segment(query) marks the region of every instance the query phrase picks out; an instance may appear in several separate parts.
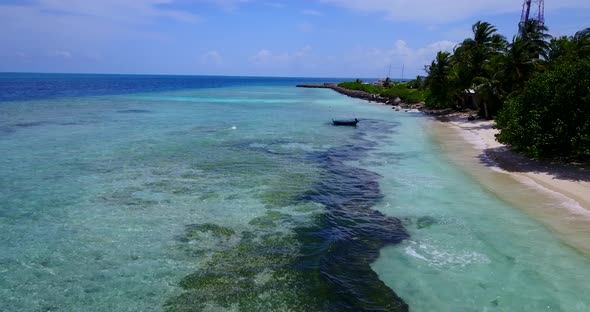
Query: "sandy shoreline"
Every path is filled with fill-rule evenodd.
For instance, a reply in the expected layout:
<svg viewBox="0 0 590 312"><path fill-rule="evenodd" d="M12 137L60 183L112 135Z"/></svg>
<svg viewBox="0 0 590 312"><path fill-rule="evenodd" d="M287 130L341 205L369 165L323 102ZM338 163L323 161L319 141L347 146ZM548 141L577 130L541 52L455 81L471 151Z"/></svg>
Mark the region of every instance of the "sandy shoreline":
<svg viewBox="0 0 590 312"><path fill-rule="evenodd" d="M532 160L511 151L508 147L497 142L494 135L498 132L493 127L493 121L469 121L463 116L449 116L433 120L429 124L436 140L447 157L481 183L487 190L525 212L546 225L569 245L590 257L590 170L581 166L550 163Z"/></svg>
<svg viewBox="0 0 590 312"><path fill-rule="evenodd" d="M529 179L535 184L552 192L558 193L574 201L590 214L590 168L580 166L543 162L530 159L511 151L509 147L496 141L495 136L499 130L493 129L494 121L480 120L468 121L466 113L456 113L437 117L438 120L460 131L462 137L480 151L481 162L494 169L507 173L525 183L530 183L525 179ZM390 105L389 99L383 98L361 91L345 89L332 84L325 84L321 85L301 85L297 87L316 88L327 88L347 96ZM422 111L427 114L435 116L439 114L430 111L424 111L421 104L417 110L408 105L392 106L397 111L403 110L407 112Z"/></svg>
<svg viewBox="0 0 590 312"><path fill-rule="evenodd" d="M480 151L481 162L494 169L509 174L525 183L529 183L523 179L528 179L551 192L556 192L574 201L590 214L590 168L580 166L543 162L530 159L511 151L509 147L496 141L495 136L499 130L493 129L494 121L480 120L468 121L466 113L456 113L439 117L436 119L447 125L459 130L463 137ZM297 87L318 88L327 88L351 97L392 105L388 99L376 96L362 91L350 90L331 84L321 85L301 85ZM399 111L403 109L407 112L422 111L424 107L420 105L417 110L413 107L400 105L391 107ZM423 111L429 115L438 115L432 112Z"/></svg>
<svg viewBox="0 0 590 312"><path fill-rule="evenodd" d="M481 120L473 121L469 121L465 118L455 117L448 117L443 119L444 123L464 132L465 139L472 143L476 148L481 150L483 158L484 156L491 167L496 167L500 168L505 172L519 178L525 177L552 191L559 193L575 201L582 207L590 212L590 169L582 166L559 164L532 160L511 151L510 148L496 141L495 136L499 131L493 128L494 122Z"/></svg>

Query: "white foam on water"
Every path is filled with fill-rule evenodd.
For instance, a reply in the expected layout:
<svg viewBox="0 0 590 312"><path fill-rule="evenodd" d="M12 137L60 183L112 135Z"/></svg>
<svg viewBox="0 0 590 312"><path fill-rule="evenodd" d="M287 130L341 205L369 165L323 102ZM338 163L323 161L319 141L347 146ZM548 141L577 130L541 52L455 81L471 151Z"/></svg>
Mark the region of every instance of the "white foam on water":
<svg viewBox="0 0 590 312"><path fill-rule="evenodd" d="M566 244L545 226L517 208L502 200L484 186L439 155L440 149L428 145L428 134L415 124L408 114L392 114L402 121L392 143L378 148L400 155L399 159L388 166L372 168L384 177L380 183L385 202L376 208L390 216L400 217L411 236L408 241L396 246L388 246L382 249L380 257L372 266L382 280L410 305L412 311L535 311L545 310L548 306L557 311L586 311L590 304L590 290L585 285L587 281L583 276L590 276L590 261ZM482 139L467 131L460 131L476 150L483 151L486 147ZM432 224L419 224L423 216L433 220ZM488 158L493 170L505 173ZM577 206L569 200L568 205Z"/></svg>
<svg viewBox="0 0 590 312"><path fill-rule="evenodd" d="M548 195L555 200L558 206L571 212L572 216L569 218L574 218L581 217L590 218L590 210L583 207L580 203L573 199L563 194L556 191L550 189L538 183L531 178L518 174L511 175L520 182L532 188L540 191Z"/></svg>
<svg viewBox="0 0 590 312"><path fill-rule="evenodd" d="M255 148L267 148L268 146L268 144L258 143L253 143L249 144L250 147Z"/></svg>
<svg viewBox="0 0 590 312"><path fill-rule="evenodd" d="M211 97L204 97L182 96L155 96L125 95L123 96L119 96L119 98L136 100L157 101L187 102L215 103L241 104L245 103L268 104L290 104L297 103L297 100L285 99L275 99L253 98L230 98L232 97L225 98L221 97L217 98Z"/></svg>
<svg viewBox="0 0 590 312"><path fill-rule="evenodd" d="M465 140L466 141L476 148L482 150L486 148L487 148L487 146L485 142L481 137L474 133L470 130L459 126L452 125L452 127L456 129L456 133L457 131Z"/></svg>
<svg viewBox="0 0 590 312"><path fill-rule="evenodd" d="M282 148L289 150L297 150L301 151L310 152L317 151L317 149L313 147L313 146L309 144L299 143L289 143L285 144L282 144L281 147Z"/></svg>
<svg viewBox="0 0 590 312"><path fill-rule="evenodd" d="M461 136L477 150L481 151L481 155L478 155L488 166L491 170L502 173L509 173L502 169L497 162L488 155L483 151L488 147L484 139L472 131L470 130L458 127L459 129L458 131Z"/></svg>
<svg viewBox="0 0 590 312"><path fill-rule="evenodd" d="M496 172L509 175L518 181L528 186L544 193L555 199L561 207L570 211L575 215L571 217L579 216L590 217L590 210L583 207L575 200L561 193L552 190L540 184L533 179L517 173L512 173L501 168L498 163L485 153L482 153L478 156L483 159L490 169ZM462 130L459 132L465 140L473 145L477 149L483 151L487 146L485 142L481 137L469 130L464 131Z"/></svg>
<svg viewBox="0 0 590 312"><path fill-rule="evenodd" d="M413 114L390 114L390 107L368 104L325 91L305 90L307 98L295 88L284 88L277 92L295 105L265 105L289 101L257 101L262 95L248 97L247 91L233 99L222 98L234 90L182 91L145 104L140 97L129 99L118 97L87 100L81 106L78 100L39 101L31 111L10 113L44 121L47 114L77 114L92 121L74 131L65 127L33 128L11 134L18 139L0 141L4 153L0 161L0 194L14 209L2 209L0 304L15 311L66 310L118 311L123 310L159 311L166 300L179 294L178 281L197 270L207 256L190 248L214 249L237 243L238 235L221 240L208 233L182 244L178 238L189 224L213 223L235 231L256 229L251 220L269 212L260 198L275 187L281 192L281 176L321 174L310 162L299 163L291 158L255 150L271 147L296 153L318 146L322 149L350 144L350 138L359 130L330 127L329 122L333 114L394 122L402 120L393 139L382 145L403 156L371 169L382 175L380 186L387 202L375 208L392 217L403 215L434 217L436 222L427 228L407 225L412 242L386 247L373 267L381 279L408 303L412 311L481 311L490 307L496 311L538 311L548 306L561 311L589 311L590 291L587 287L590 263L579 254L553 237L548 230L484 191L437 155ZM305 225L305 215L318 213L323 207L297 205L279 208ZM217 127L246 129L229 136L207 133L194 135L195 122L207 129ZM153 113L137 116L108 113L126 107L148 108ZM185 103L217 98L222 100L210 105ZM255 277L257 283L265 283L270 272L264 271ZM251 142L250 149L228 148ZM499 297L499 307L491 307L489 302ZM219 109L223 102L231 104L231 109ZM238 97L251 100L240 104ZM323 100L331 105L316 105Z"/></svg>
<svg viewBox="0 0 590 312"><path fill-rule="evenodd" d="M473 251L461 250L457 251L446 249L442 247L437 247L433 242L419 241L414 241L410 240L404 250L408 255L426 261L429 265L440 268L465 267L474 264L488 264L491 262L489 258L483 254Z"/></svg>

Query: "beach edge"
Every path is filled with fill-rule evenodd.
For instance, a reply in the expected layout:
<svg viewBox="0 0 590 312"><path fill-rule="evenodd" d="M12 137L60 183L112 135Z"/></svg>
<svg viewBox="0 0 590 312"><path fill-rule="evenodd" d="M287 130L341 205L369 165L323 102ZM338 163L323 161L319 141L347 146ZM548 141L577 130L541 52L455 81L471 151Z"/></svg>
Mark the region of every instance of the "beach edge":
<svg viewBox="0 0 590 312"><path fill-rule="evenodd" d="M511 150L509 146L497 142L495 135L499 132L494 127L494 121L482 120L469 121L459 116L448 116L443 119L434 119L438 122L456 130L460 137L464 139L466 144L470 144L481 153L482 165L488 166L493 170L498 170L513 177L522 182L523 178L529 179L541 187L573 200L590 213L590 171L586 168L569 164L543 162L528 158Z"/></svg>

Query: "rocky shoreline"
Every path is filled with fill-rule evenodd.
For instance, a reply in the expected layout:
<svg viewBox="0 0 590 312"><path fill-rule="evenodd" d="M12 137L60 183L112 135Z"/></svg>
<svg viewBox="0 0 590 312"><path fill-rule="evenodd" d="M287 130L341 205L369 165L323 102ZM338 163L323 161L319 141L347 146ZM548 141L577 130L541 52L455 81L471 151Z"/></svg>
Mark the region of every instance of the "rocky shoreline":
<svg viewBox="0 0 590 312"><path fill-rule="evenodd" d="M424 102L412 104L405 103L399 98L394 99L357 90L350 90L331 83L325 83L323 84L306 84L298 85L295 87L306 88L319 88L330 89L341 94L351 97L365 100L371 102L381 103L387 105L391 105L392 109L399 110L403 109L408 110L412 109L420 111L428 115L438 116L448 115L456 111L452 109L433 109L426 107Z"/></svg>

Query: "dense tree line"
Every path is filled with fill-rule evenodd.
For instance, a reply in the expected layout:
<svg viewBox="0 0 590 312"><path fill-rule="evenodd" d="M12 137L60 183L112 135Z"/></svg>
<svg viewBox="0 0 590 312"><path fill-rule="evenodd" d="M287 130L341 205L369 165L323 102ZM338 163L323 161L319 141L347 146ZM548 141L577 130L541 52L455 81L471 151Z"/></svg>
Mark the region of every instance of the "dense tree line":
<svg viewBox="0 0 590 312"><path fill-rule="evenodd" d="M574 36L553 38L548 33L548 29L533 20L524 25L517 36L508 41L492 24L479 21L472 26L473 37L466 39L454 48L453 53L439 52L430 65L426 66L427 75L425 83L429 90L426 101L427 105L441 108L465 106L465 94L470 90L474 91L480 103L480 116L487 119L495 118L500 132L498 138L500 142L509 144L533 157L552 157L565 156L590 157L590 28L577 32Z"/></svg>
<svg viewBox="0 0 590 312"><path fill-rule="evenodd" d="M381 85L363 84L359 78L354 82L347 82L341 83L337 86L350 90L354 90L363 91L367 93L381 96L387 98L394 99L399 98L404 103L411 104L423 102L425 99L423 88L420 87L421 77L408 83L394 83L390 78L386 78Z"/></svg>

